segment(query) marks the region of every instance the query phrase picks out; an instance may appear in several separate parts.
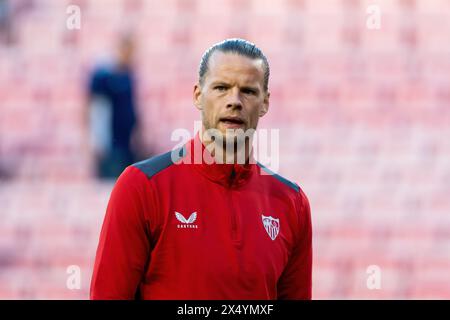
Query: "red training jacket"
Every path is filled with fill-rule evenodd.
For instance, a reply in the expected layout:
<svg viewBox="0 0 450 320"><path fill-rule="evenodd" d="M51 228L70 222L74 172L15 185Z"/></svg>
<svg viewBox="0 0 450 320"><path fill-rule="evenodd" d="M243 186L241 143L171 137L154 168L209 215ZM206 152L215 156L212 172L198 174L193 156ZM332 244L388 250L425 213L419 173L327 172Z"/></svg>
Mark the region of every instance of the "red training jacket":
<svg viewBox="0 0 450 320"><path fill-rule="evenodd" d="M311 299L312 257L312 233L310 207L307 197L297 185L270 171L258 163L244 165L230 164L189 164L188 160L193 161L196 148L201 145L200 150L206 150L197 136L174 153L169 152L127 167L118 179L111 194L100 236L90 290L91 299L260 299Z"/></svg>

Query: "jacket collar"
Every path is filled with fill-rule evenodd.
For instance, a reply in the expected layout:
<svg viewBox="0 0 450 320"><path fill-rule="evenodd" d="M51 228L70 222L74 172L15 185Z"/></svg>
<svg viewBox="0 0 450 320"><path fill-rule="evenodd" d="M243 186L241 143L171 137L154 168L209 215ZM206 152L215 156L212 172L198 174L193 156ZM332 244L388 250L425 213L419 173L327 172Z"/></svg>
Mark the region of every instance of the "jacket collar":
<svg viewBox="0 0 450 320"><path fill-rule="evenodd" d="M196 136L185 144L185 156L188 164L192 164L194 168L211 181L218 183L228 188L238 188L246 183L257 169L257 165L252 152L250 156L250 163L244 165L240 164L226 164L216 163L215 159L207 149L200 139L198 132Z"/></svg>

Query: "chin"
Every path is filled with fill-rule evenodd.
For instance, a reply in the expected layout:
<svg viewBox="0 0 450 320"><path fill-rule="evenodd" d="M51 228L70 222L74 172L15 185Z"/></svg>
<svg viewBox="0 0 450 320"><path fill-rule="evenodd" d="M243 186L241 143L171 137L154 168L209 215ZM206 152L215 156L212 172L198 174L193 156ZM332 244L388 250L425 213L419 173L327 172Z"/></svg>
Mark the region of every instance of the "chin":
<svg viewBox="0 0 450 320"><path fill-rule="evenodd" d="M224 138L224 141L228 143L232 143L245 142L245 139L249 137L245 135L246 129L242 128L243 129L234 129L233 132L229 132L223 131L222 134Z"/></svg>

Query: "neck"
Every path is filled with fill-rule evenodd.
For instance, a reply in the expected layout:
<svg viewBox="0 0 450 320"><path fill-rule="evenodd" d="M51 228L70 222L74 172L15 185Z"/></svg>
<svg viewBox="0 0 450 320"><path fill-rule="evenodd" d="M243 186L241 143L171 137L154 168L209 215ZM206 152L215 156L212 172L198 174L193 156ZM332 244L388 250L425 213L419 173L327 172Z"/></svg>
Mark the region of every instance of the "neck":
<svg viewBox="0 0 450 320"><path fill-rule="evenodd" d="M212 136L202 127L202 131L199 135L201 141L205 147L211 154L215 159L216 163L236 164L240 164L245 165L249 163L251 158L249 157L252 153L252 139L248 138L226 138L222 136L218 137Z"/></svg>

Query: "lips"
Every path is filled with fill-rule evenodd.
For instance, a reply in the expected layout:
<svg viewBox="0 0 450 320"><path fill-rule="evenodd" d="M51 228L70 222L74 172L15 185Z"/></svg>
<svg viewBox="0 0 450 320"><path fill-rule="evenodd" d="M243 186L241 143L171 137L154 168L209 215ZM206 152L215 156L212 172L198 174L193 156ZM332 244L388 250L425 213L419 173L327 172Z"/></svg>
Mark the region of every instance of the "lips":
<svg viewBox="0 0 450 320"><path fill-rule="evenodd" d="M242 118L238 117L230 116L228 117L224 117L220 118L220 122L221 122L228 125L233 126L240 126L246 123L245 122Z"/></svg>

